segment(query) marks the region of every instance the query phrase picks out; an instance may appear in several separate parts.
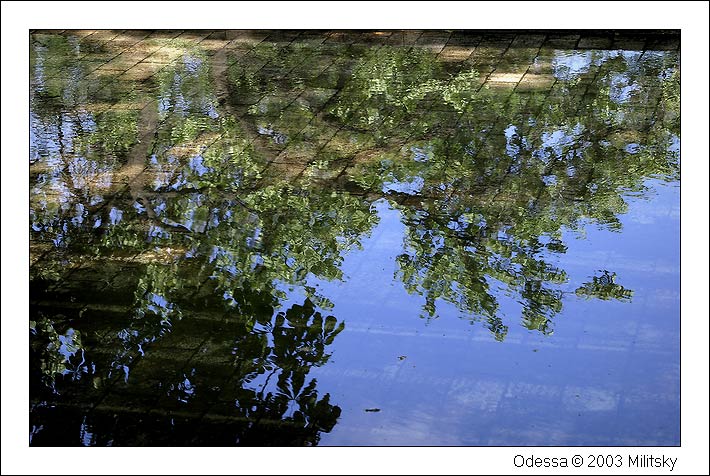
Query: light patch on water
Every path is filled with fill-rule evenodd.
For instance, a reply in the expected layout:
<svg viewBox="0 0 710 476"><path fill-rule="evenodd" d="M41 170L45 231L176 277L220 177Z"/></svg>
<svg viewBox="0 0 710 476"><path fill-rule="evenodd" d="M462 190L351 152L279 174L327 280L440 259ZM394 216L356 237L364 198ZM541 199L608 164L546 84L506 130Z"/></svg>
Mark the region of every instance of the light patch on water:
<svg viewBox="0 0 710 476"><path fill-rule="evenodd" d="M123 211L114 207L112 207L109 213L110 224L114 225L118 224L122 219L123 215Z"/></svg>
<svg viewBox="0 0 710 476"><path fill-rule="evenodd" d="M562 402L565 409L569 411L600 412L612 412L618 407L619 399L619 395L609 390L592 387L566 387L563 393Z"/></svg>
<svg viewBox="0 0 710 476"><path fill-rule="evenodd" d="M424 178L417 176L407 181L392 181L383 183L382 191L386 193L392 191L392 192L403 193L411 195L415 195L420 193L424 185Z"/></svg>
<svg viewBox="0 0 710 476"><path fill-rule="evenodd" d="M609 94L611 100L619 104L627 103L631 98L633 93L639 90L640 86L636 82L632 82L625 74L614 74L611 79L610 90Z"/></svg>

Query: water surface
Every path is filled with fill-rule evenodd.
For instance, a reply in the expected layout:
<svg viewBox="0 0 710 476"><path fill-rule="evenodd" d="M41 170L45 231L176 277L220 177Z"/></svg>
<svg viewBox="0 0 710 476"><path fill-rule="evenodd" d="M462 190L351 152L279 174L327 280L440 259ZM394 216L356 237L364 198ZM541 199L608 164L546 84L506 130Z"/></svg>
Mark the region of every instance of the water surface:
<svg viewBox="0 0 710 476"><path fill-rule="evenodd" d="M676 445L680 444L679 267L680 68L678 51L610 44L607 49L563 49L550 36L436 32L64 32L34 32L30 38L30 445Z"/></svg>

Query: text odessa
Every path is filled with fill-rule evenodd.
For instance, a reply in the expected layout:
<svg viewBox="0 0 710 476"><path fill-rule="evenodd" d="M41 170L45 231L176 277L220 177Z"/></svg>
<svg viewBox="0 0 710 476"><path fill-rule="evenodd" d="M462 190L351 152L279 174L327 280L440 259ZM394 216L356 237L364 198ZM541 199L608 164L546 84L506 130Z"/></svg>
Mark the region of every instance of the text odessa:
<svg viewBox="0 0 710 476"><path fill-rule="evenodd" d="M545 458L531 456L525 457L522 455L516 455L514 458L514 465L519 468L524 466L529 468L536 467L560 467L564 468L569 467L568 460L566 457L543 457Z"/></svg>

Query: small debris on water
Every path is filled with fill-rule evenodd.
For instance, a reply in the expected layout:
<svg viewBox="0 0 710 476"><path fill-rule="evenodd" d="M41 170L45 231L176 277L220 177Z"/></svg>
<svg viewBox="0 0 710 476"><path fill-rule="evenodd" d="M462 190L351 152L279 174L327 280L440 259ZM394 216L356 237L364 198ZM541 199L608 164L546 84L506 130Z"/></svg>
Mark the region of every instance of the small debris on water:
<svg viewBox="0 0 710 476"><path fill-rule="evenodd" d="M379 412L382 410L378 408L368 408L364 410L366 411L364 412Z"/></svg>

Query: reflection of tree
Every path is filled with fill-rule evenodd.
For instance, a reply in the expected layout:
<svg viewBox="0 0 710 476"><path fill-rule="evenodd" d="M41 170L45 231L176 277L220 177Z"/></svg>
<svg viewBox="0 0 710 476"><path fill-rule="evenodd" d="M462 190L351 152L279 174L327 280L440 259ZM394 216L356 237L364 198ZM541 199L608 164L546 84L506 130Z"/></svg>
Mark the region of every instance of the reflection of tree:
<svg viewBox="0 0 710 476"><path fill-rule="evenodd" d="M274 445L317 444L320 431L330 432L340 414L340 408L331 404L328 394L319 399L315 379L307 380L307 376L311 368L327 363L329 356L324 350L344 327L343 323L338 324L333 316L323 317L320 312L315 311L312 303L308 299L302 306L294 305L285 312L280 312L272 318L262 317L252 332L245 334L235 342L234 353L238 368L236 383L240 389L233 402L236 414L254 425L244 425L236 439L243 444ZM252 388L254 382L260 379L264 381L260 389ZM261 420L271 422L259 427ZM275 427L272 422L279 422Z"/></svg>
<svg viewBox="0 0 710 476"><path fill-rule="evenodd" d="M333 305L305 282L312 273L326 279L341 279L339 265L345 251L356 245L374 222L367 202L345 194L300 190L281 180L256 188L265 159L256 155L237 121L221 117L210 89L208 65L198 52L158 75L159 104L149 102L139 114L125 115L132 123L133 136L124 141L126 128L109 112L102 115L113 128L99 126L84 132L73 132L82 147L48 152L56 157L38 163L59 163L53 176L65 188L83 177L86 182L59 197L48 192L41 175L36 188L43 200L33 200L33 239L91 257L107 259L117 250L123 255L140 257L121 286L133 289L132 305L122 328L106 333L104 346L114 349L109 357L83 351L79 331L69 328L64 336L55 332L50 319L35 325L32 346L38 368L34 396L40 396L44 386L70 388L69 373L91 373L99 393L86 392L85 398L99 398L104 385L110 396L112 383L121 382L141 388L141 377L133 377L132 367L150 361L151 349L175 329L185 312L193 315L196 305L185 296L206 300L211 313L229 310L243 323L233 353L237 356L235 408L225 417L240 420L237 441L247 444L317 444L319 431L331 431L341 411L326 396L319 397L315 379L306 379L310 368L327 362L325 348L344 327L331 316L323 317L312 302L323 308ZM97 167L65 168L69 160L97 163L120 144L120 153L107 173L109 189L113 172L129 184L106 203L100 193L94 200L87 173ZM195 382L193 373L179 373L176 379L162 381L166 392L189 406L211 392ZM280 283L300 287L308 297L305 303L272 317L274 306L286 296ZM51 259L36 268L34 276L52 284L60 282L63 256L56 254L58 267L50 274ZM251 382L261 376L274 388L250 388ZM147 165L152 168L153 181L145 181L139 173ZM44 133L53 131L40 121ZM40 97L37 112L44 115Z"/></svg>
<svg viewBox="0 0 710 476"><path fill-rule="evenodd" d="M520 320L527 329L549 335L562 308L567 273L554 262L567 248L562 239L564 230L582 231L590 224L618 232L628 195L645 196L647 178L679 179L679 74L675 54L589 52L587 69L575 70L552 58L557 81L551 91L506 93L480 87L479 75L466 64L446 65L418 48L367 48L352 45L260 44L245 55L223 50L211 56L193 46L138 88L107 75L91 75L82 48L101 56L100 47L52 34L34 40L31 50L31 233L33 256L49 251L31 268L33 301L49 295L66 313L32 309L32 396L50 402L76 396L94 406L123 383L130 389L156 383L146 399L200 415L219 401L227 404L223 430L205 439L220 444L317 444L320 431L331 431L341 413L328 394L321 396L309 371L328 362L327 348L344 325L323 314L335 304L309 283L309 279L342 280L341 261L379 222L371 202L384 198L399 211L406 227L396 275L408 292L424 297L422 317L437 317L442 301L454 305L467 319L481 320L497 340L504 341L510 323L502 313L502 299L512 298L520 305ZM212 383L214 368L199 360L183 369L184 361L151 363L155 352L170 339L207 339L207 331L175 337L196 316L207 316L229 329L213 340L234 342L228 350L208 347L205 359L232 363L228 382ZM578 298L631 300L633 292L616 283L616 274L606 271L576 288ZM164 433L183 443L204 441L176 433L170 411L157 423L140 427L153 439ZM105 295L122 303L109 320L91 305ZM305 296L304 303L276 313L293 291ZM96 442L122 439L108 430Z"/></svg>
<svg viewBox="0 0 710 476"><path fill-rule="evenodd" d="M442 63L436 61L433 55L426 50L390 48L369 51L355 67L353 77L346 84L337 103L333 108L333 114L349 126L366 131L374 136L381 143L383 139L401 134L403 128L409 132L420 132L429 125L424 118L418 116L415 122L410 118L433 104L459 112L472 105L478 85L478 74L472 70L459 73L450 77L446 75Z"/></svg>
<svg viewBox="0 0 710 476"><path fill-rule="evenodd" d="M404 254L398 256L399 274L409 292L425 295L424 316L435 317L437 299L450 302L466 313L483 317L498 340L503 338L507 329L501 322L494 287L502 283L522 305L522 320L527 329L552 332L552 317L561 310L563 291L557 287L568 279L565 272L548 263L553 255L567 250L561 239L563 229L581 230L590 221L611 230L620 230L619 214L626 212L625 194L646 192L644 180L650 177L677 178L678 157L672 146L678 131L674 124L674 74L662 73L673 67L673 56L642 58L610 55L590 87L574 78L560 82L555 102L535 93L506 96L484 89L464 103L453 103L447 95L447 87L463 80L460 72L447 81L433 81L419 70L416 85L430 84L427 97L434 116L455 117L448 130L435 123L401 122L397 133L408 140L409 155L384 154L381 161L362 164L351 180L370 189L383 189L403 214L407 230ZM356 70L362 74L347 92L360 99L400 106L407 102L412 86L398 87L408 73L383 48ZM375 133L379 123L343 115L346 124ZM647 102L628 99L629 93L657 99L661 120L648 113ZM585 294L630 299L626 290L615 293ZM614 84L632 84L623 93L612 91ZM480 111L493 111L501 120L492 120Z"/></svg>
<svg viewBox="0 0 710 476"><path fill-rule="evenodd" d="M437 316L437 300L452 303L465 315L483 319L499 341L509 329L500 313L501 288L521 303L521 320L528 329L551 333L553 316L563 308L560 286L569 278L553 264L555 254L566 252L561 233L566 229L581 231L589 222L618 231L627 193L644 194L647 177L678 177L678 75L674 55L590 54L589 63L600 65L598 74L565 72L551 94L515 92L509 95L480 87L477 73L464 65L445 66L426 50L389 48L357 50L349 46L329 47L261 44L243 58L221 52L212 57L191 46L174 64L159 71L146 87L132 90L109 78L93 85L71 41L50 35L31 54L33 132L31 225L33 241L51 244L54 254L32 270L35 278L58 282L72 253L101 259L118 253L137 257L132 319L125 337L133 351L167 333L184 312L186 294L213 295L228 311L245 309L244 293L263 293L277 302L286 298L285 287L297 287L323 310L334 304L307 285L307 278L342 279L341 260L378 222L369 204L383 196L401 211L406 230L404 248L398 257L398 277L409 292L424 295L423 316ZM285 145L274 139L278 135L302 154L277 156ZM343 87L331 100L327 90ZM274 72L288 73L293 85ZM333 139L323 131L338 131Z"/></svg>
<svg viewBox="0 0 710 476"><path fill-rule="evenodd" d="M69 327L62 335L54 328L57 324L46 318L42 317L39 321L31 321L30 326L32 336L30 349L32 354L30 359L33 391L41 392L45 389L56 392L56 379L60 377L65 379L74 380L80 379L83 375L91 372L85 357L85 351L82 345L81 332Z"/></svg>
<svg viewBox="0 0 710 476"><path fill-rule="evenodd" d="M193 414L197 422L200 409L222 402L226 409L217 409L212 419L227 425L204 439L212 444L271 445L317 445L322 432L331 432L340 414L340 407L331 403L329 394L319 395L316 379L307 379L311 369L327 363L330 355L325 351L345 326L332 316L323 316L307 298L302 305L293 304L288 310L273 314L266 309L261 293L243 293L244 311L257 310L254 323L244 320L231 328L234 333L223 338L232 339L232 346L209 350L207 361L198 359L192 365L192 371L187 374L180 372L183 361L172 361L172 367L166 367L163 359L154 364L151 357L150 329L133 326L123 330L118 334L142 339L142 363L137 375L120 375L120 380L139 389L146 384L145 376L156 374L159 379L155 398L172 400L177 415ZM32 339L33 363L38 368L32 375L33 394L41 395L45 386L55 393L55 383L60 383L62 389L71 389L84 374L92 375L93 383L110 381L111 373L120 367L118 362L125 354L119 352L109 366L101 368L100 355L83 349L78 331L71 329L60 336L47 321L35 323ZM120 433L99 419L93 428L94 438L119 444L135 444L135 433L124 442ZM164 438L164 422L139 424L135 431L149 445ZM211 374L210 360L230 360L234 368L232 377L225 384ZM194 436L177 433L167 440L170 444L187 444ZM124 339L124 350L129 351L134 343ZM224 387L219 395L215 395L215 382ZM134 409L148 413L150 407ZM81 404L87 393L78 395ZM122 414L117 422L131 417ZM90 422L99 417L89 416ZM161 369L150 370L159 364Z"/></svg>
<svg viewBox="0 0 710 476"><path fill-rule="evenodd" d="M586 282L575 291L576 295L587 299L596 298L604 300L616 299L622 301L630 301L633 295L633 290L627 289L616 283L616 273L611 273L606 270L602 270L602 276L593 276L591 282Z"/></svg>

